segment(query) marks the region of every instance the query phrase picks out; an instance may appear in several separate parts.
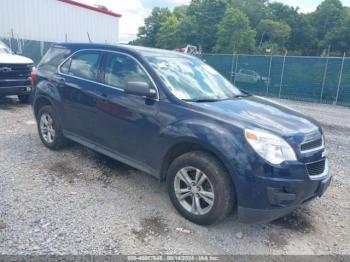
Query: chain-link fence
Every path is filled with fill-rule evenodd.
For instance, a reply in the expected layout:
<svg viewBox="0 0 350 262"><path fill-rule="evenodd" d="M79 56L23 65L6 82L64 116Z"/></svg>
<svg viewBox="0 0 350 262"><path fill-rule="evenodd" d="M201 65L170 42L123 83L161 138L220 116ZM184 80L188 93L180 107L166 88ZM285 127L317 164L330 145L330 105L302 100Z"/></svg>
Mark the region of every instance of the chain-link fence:
<svg viewBox="0 0 350 262"><path fill-rule="evenodd" d="M306 101L336 104L350 106L350 58L342 57L306 57L284 56L245 55L237 54L232 55L218 54L202 54L201 58L240 88L254 94L259 95Z"/></svg>

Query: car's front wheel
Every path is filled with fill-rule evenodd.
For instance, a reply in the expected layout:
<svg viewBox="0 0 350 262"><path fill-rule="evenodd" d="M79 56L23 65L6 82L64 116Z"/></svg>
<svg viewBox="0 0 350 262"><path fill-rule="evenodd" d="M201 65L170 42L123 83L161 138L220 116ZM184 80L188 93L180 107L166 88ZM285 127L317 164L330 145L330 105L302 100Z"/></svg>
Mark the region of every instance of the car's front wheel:
<svg viewBox="0 0 350 262"><path fill-rule="evenodd" d="M223 165L212 155L208 153L200 151L195 151L184 154L173 161L169 168L167 176L167 185L170 198L173 204L180 214L191 221L198 224L204 225L208 225L221 220L227 216L232 210L235 204L235 195L233 186L228 173Z"/></svg>
<svg viewBox="0 0 350 262"><path fill-rule="evenodd" d="M43 106L39 111L37 118L38 130L40 138L44 145L51 149L56 150L62 148L65 144L66 140L63 134L62 127L60 122L52 106L48 105L49 106Z"/></svg>

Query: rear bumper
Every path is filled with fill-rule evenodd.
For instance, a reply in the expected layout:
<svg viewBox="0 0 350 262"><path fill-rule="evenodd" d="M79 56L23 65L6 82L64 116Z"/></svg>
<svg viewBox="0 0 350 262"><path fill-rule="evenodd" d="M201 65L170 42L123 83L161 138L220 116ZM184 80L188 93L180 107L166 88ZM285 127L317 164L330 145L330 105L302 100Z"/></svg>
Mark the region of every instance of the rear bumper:
<svg viewBox="0 0 350 262"><path fill-rule="evenodd" d="M244 223L265 223L286 215L303 204L323 195L330 184L332 179L327 162L323 175L314 179L307 176L303 179L284 179L269 177L259 177L250 185L256 190L256 194L251 194L253 197L253 201L244 205L238 205L238 216L240 221Z"/></svg>
<svg viewBox="0 0 350 262"><path fill-rule="evenodd" d="M31 92L31 88L29 84L28 85L18 86L0 87L0 95L29 95Z"/></svg>

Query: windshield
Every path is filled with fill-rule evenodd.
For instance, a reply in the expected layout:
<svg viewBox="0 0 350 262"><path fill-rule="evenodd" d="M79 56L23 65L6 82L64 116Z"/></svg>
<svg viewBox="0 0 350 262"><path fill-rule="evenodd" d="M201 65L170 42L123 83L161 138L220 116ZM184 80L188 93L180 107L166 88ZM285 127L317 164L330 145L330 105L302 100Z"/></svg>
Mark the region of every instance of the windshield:
<svg viewBox="0 0 350 262"><path fill-rule="evenodd" d="M0 46L0 54L9 54L10 53L8 49L5 48Z"/></svg>
<svg viewBox="0 0 350 262"><path fill-rule="evenodd" d="M0 54L7 54L12 53L10 51L4 43L0 41Z"/></svg>
<svg viewBox="0 0 350 262"><path fill-rule="evenodd" d="M190 101L209 100L222 100L243 95L243 93L212 68L197 58L188 56L182 56L178 55L174 56L158 56L154 54L145 57L154 69L155 69L165 83L168 88L177 98Z"/></svg>

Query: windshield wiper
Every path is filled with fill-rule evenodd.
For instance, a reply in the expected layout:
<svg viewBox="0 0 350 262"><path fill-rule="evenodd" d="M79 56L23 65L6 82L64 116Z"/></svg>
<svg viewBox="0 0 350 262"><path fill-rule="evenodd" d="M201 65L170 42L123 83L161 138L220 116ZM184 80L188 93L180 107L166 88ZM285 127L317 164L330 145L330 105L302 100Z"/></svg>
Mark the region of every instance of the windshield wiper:
<svg viewBox="0 0 350 262"><path fill-rule="evenodd" d="M190 102L202 103L209 102L215 102L221 100L219 99L214 99L207 98L203 99L182 99L183 101Z"/></svg>
<svg viewBox="0 0 350 262"><path fill-rule="evenodd" d="M248 93L241 93L243 94L238 94L233 96L232 98L235 98L248 97L252 95Z"/></svg>

